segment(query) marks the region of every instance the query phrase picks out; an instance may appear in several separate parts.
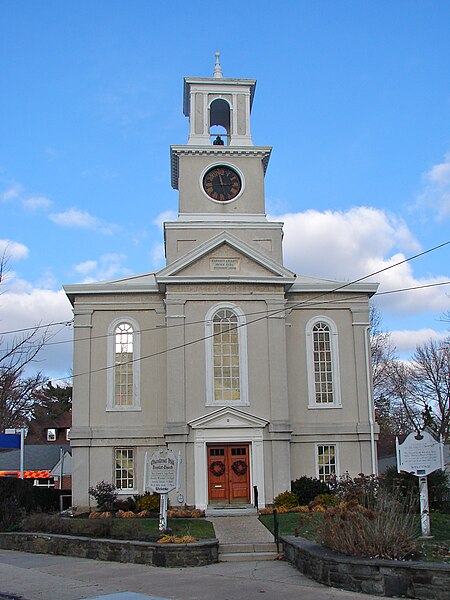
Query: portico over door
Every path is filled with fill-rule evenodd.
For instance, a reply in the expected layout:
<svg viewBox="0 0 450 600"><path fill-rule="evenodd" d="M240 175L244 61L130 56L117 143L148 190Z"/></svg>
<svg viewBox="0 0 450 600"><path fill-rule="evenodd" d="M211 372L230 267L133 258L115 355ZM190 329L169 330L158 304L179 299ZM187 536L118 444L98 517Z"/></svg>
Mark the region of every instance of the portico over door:
<svg viewBox="0 0 450 600"><path fill-rule="evenodd" d="M208 471L208 488L209 504L246 504L250 502L250 475L249 444L223 445L208 445L207 449L208 461L207 459Z"/></svg>

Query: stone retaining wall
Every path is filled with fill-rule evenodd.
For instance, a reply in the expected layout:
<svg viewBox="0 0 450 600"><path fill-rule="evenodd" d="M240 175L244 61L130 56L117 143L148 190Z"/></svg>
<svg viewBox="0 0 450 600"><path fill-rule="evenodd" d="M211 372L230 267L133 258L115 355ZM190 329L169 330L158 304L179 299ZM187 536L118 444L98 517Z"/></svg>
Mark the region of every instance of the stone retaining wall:
<svg viewBox="0 0 450 600"><path fill-rule="evenodd" d="M285 558L294 565L303 573L321 583L346 590L388 597L395 597L400 596L425 600L450 600L450 565L439 563L409 562L373 559L366 559L344 556L301 538L291 537L282 537Z"/></svg>
<svg viewBox="0 0 450 600"><path fill-rule="evenodd" d="M145 564L161 567L182 567L201 566L218 562L218 540L214 539L195 542L187 544L162 544L138 541L101 539L54 534L40 533L2 533L0 535L0 548L35 553L51 554L118 562Z"/></svg>

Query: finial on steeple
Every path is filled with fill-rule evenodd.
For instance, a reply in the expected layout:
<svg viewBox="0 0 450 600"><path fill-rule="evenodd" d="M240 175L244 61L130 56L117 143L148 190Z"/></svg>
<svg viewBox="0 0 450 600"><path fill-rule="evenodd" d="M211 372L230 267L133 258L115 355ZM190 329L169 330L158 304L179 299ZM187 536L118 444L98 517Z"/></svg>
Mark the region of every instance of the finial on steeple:
<svg viewBox="0 0 450 600"><path fill-rule="evenodd" d="M214 71L213 76L215 78L223 78L222 69L219 61L220 53L221 52L216 51L215 54L216 59Z"/></svg>

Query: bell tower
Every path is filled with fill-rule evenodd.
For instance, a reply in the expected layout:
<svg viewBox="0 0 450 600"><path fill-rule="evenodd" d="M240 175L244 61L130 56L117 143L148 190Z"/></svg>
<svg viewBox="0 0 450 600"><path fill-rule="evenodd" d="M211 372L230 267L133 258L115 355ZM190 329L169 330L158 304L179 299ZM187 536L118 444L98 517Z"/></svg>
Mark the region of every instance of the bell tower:
<svg viewBox="0 0 450 600"><path fill-rule="evenodd" d="M216 63L212 79L185 77L184 82L184 115L189 118L190 126L188 145L208 145L253 146L250 130L250 115L257 81L253 79L224 79L219 59L220 54L216 51Z"/></svg>
<svg viewBox="0 0 450 600"><path fill-rule="evenodd" d="M179 192L178 221L164 224L166 257L168 265L222 231L227 231L264 253L277 262L281 264L281 223L268 223L265 212L264 179L271 152L271 146L254 146L251 133L251 113L257 80L227 78L223 76L219 52L216 52L213 76L209 78L185 77L183 111L189 120L189 135L186 145L171 145L171 173L172 187Z"/></svg>

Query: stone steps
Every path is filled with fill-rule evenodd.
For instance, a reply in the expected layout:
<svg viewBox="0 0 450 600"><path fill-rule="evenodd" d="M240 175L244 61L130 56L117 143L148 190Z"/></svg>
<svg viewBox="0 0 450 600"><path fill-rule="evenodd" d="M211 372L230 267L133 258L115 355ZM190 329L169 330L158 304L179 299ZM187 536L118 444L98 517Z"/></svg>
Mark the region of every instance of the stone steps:
<svg viewBox="0 0 450 600"><path fill-rule="evenodd" d="M219 562L237 562L260 561L266 561L275 560L279 558L276 544L269 542L259 542L257 543L229 543L219 544Z"/></svg>
<svg viewBox="0 0 450 600"><path fill-rule="evenodd" d="M223 517L221 516L231 517L254 516L258 515L258 511L252 507L239 507L235 508L223 507L218 507L214 508L208 507L205 512L205 517Z"/></svg>

